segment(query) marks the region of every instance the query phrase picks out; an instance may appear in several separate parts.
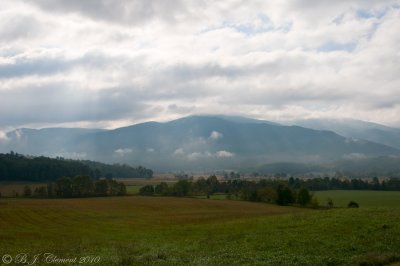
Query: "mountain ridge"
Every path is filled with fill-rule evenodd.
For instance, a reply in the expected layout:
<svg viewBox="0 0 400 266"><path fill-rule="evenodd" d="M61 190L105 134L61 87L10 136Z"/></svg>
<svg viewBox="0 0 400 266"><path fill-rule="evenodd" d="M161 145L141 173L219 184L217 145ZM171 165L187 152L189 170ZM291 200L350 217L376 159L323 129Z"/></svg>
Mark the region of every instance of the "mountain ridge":
<svg viewBox="0 0 400 266"><path fill-rule="evenodd" d="M162 123L153 121L146 122L110 130L48 128L34 131L22 130L7 134L9 141L0 141L0 151L6 152L13 150L26 154L53 156L59 156L76 159L89 159L109 163L125 163L133 165L141 164L160 171L230 169L252 167L270 163L288 162L299 163L320 163L335 160L350 158L368 158L382 156L400 156L400 149L390 146L362 139L356 139L342 136L331 130L317 130L298 125L284 125L267 121L248 118L213 115L194 115Z"/></svg>

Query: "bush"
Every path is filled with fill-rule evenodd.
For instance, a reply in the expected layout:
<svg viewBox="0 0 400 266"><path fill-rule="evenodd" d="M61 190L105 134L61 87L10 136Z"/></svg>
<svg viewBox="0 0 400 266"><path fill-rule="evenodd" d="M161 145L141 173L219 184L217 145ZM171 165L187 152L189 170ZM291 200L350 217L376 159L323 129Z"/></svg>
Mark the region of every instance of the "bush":
<svg viewBox="0 0 400 266"><path fill-rule="evenodd" d="M328 198L327 202L328 208L333 208L334 204L332 199L330 198Z"/></svg>
<svg viewBox="0 0 400 266"><path fill-rule="evenodd" d="M348 208L359 208L359 204L354 201L350 201L348 204Z"/></svg>
<svg viewBox="0 0 400 266"><path fill-rule="evenodd" d="M311 196L308 190L304 188L301 188L297 196L297 201L300 205L304 206L310 203L311 199Z"/></svg>
<svg viewBox="0 0 400 266"><path fill-rule="evenodd" d="M28 186L27 185L24 187L24 191L23 193L24 197L31 197L32 195L32 189Z"/></svg>
<svg viewBox="0 0 400 266"><path fill-rule="evenodd" d="M286 186L279 185L277 191L277 204L280 205L288 205L294 203L294 198L295 198L291 189Z"/></svg>
<svg viewBox="0 0 400 266"><path fill-rule="evenodd" d="M168 187L167 183L163 182L159 183L161 184L156 185L154 189L154 193L160 195L167 195L168 193Z"/></svg>
<svg viewBox="0 0 400 266"><path fill-rule="evenodd" d="M147 196L154 195L154 187L151 185L147 185L142 187L141 187L139 191L139 195L143 195Z"/></svg>
<svg viewBox="0 0 400 266"><path fill-rule="evenodd" d="M317 209L319 208L319 202L317 197L313 197L310 204L312 208Z"/></svg>
<svg viewBox="0 0 400 266"><path fill-rule="evenodd" d="M47 190L47 186L38 186L40 187L36 187L34 191L34 195L35 197L44 198L48 196Z"/></svg>

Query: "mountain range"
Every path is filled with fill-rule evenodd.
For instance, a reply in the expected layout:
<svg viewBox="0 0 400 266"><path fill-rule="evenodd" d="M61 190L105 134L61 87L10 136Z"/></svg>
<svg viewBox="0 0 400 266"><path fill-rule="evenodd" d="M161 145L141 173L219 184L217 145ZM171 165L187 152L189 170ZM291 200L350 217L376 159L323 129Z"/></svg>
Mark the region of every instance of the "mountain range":
<svg viewBox="0 0 400 266"><path fill-rule="evenodd" d="M23 154L95 160L108 163L126 163L133 166L142 165L158 171L177 171L182 170L205 171L227 169L259 169L265 165L281 163L310 164L323 164L343 160L358 160L376 158L400 158L400 129L393 128L357 120L312 120L292 121L290 125L241 117L204 115L200 116L191 116L163 123L155 122L148 122L110 130L69 128L19 129L7 133L5 138L0 139L0 152L14 151Z"/></svg>

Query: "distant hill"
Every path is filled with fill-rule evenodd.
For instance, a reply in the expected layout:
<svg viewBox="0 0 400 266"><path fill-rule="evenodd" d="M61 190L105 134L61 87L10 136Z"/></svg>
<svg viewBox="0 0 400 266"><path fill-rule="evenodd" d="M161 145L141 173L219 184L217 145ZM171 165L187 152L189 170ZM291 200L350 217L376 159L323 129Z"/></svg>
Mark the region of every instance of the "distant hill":
<svg viewBox="0 0 400 266"><path fill-rule="evenodd" d="M110 163L124 163L132 165L143 165L159 171L169 171L182 170L205 171L220 169L240 169L281 162L319 164L343 159L368 158L383 156L400 156L400 150L394 147L366 140L345 137L331 131L311 129L299 126L286 126L266 121L237 117L207 115L209 116L191 116L164 123L149 122L111 130L53 129L32 130L24 129L11 132L7 134L7 140L1 140L0 147L2 151L12 150L34 155L59 156L93 160Z"/></svg>
<svg viewBox="0 0 400 266"><path fill-rule="evenodd" d="M288 124L296 125L318 130L329 130L348 138L361 139L383 144L394 147L400 149L400 128L394 128L374 123L357 120L349 119L310 119L308 120L300 120L292 121Z"/></svg>

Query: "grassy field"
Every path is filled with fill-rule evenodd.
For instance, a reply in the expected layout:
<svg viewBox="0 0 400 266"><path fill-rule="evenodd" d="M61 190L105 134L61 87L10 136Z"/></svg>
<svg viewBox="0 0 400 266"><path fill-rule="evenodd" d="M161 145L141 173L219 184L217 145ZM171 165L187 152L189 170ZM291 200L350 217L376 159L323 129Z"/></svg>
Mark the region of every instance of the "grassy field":
<svg viewBox="0 0 400 266"><path fill-rule="evenodd" d="M143 186L137 185L126 185L126 190L128 195L134 195L138 194L140 189Z"/></svg>
<svg viewBox="0 0 400 266"><path fill-rule="evenodd" d="M354 201L358 203L362 207L383 207L381 206L396 208L400 208L400 192L394 191L366 191L344 190L332 190L328 191L321 191L315 192L315 196L320 200L320 204L326 204L328 197L332 199L335 207L347 207L347 205L350 201Z"/></svg>
<svg viewBox="0 0 400 266"><path fill-rule="evenodd" d="M400 209L387 207L350 209L314 210L238 201L198 199L193 198L147 197L123 197L76 199L0 199L0 257L6 254L28 253L30 259L34 254L52 253L61 258L99 258L101 262L95 265L358 265L364 261L389 262L400 260Z"/></svg>

